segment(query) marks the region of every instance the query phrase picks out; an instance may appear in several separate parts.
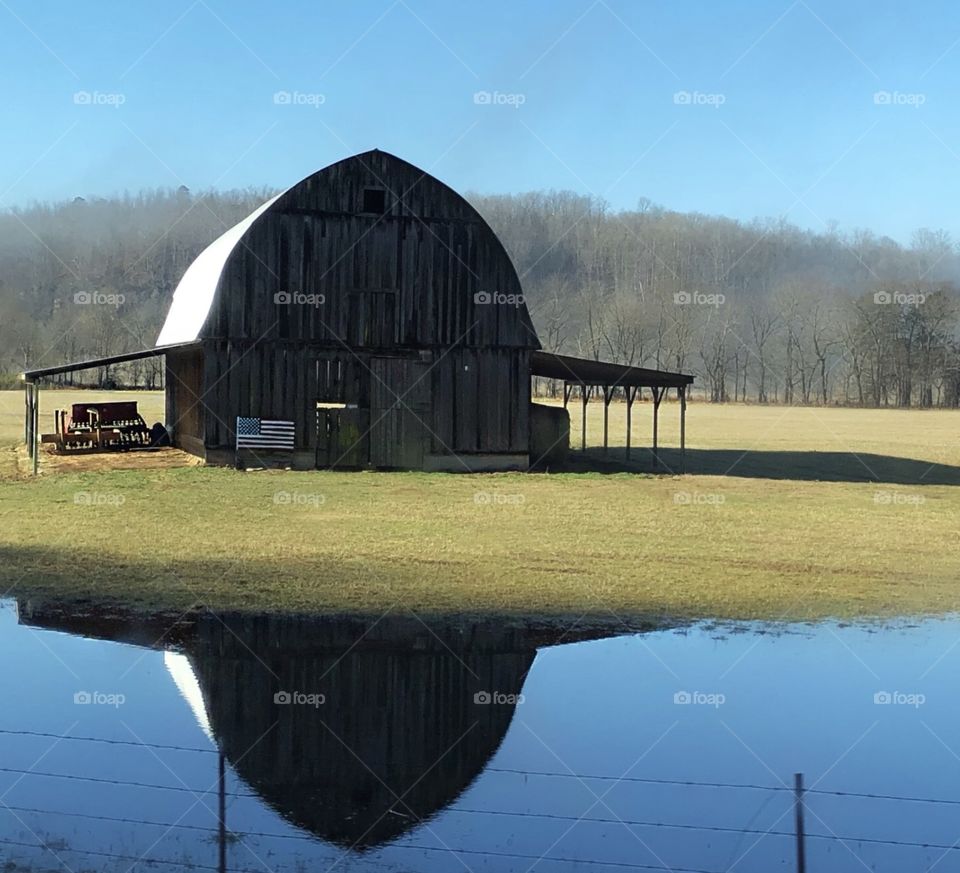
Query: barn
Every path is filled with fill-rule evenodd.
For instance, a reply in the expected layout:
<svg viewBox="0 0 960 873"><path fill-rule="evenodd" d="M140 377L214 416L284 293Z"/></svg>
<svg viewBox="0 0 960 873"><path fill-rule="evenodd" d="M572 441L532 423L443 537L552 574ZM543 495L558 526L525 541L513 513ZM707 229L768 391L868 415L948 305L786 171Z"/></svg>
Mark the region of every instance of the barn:
<svg viewBox="0 0 960 873"><path fill-rule="evenodd" d="M585 403L594 389L602 389L605 401L619 387L630 405L641 386L651 387L656 402L672 386L682 398L693 377L632 367L582 360L543 352L524 299L521 282L505 248L479 213L461 196L428 173L386 152L375 150L344 159L317 172L267 202L205 249L185 272L176 290L156 347L140 352L27 372L27 445L35 447L38 384L43 376L150 355L165 355L166 422L174 444L217 465L249 460L257 464L281 463L300 468L362 468L473 471L524 470L555 443L567 445L570 421L566 413L531 404L531 375L563 380L565 402L577 388ZM291 451L248 445L238 453L237 434L247 422L284 422L294 437Z"/></svg>

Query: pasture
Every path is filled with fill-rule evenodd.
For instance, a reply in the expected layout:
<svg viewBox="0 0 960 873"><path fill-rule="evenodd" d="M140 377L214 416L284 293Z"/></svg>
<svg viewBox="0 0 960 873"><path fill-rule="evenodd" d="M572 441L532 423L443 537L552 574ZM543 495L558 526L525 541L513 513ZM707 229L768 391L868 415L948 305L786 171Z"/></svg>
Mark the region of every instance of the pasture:
<svg viewBox="0 0 960 873"><path fill-rule="evenodd" d="M0 443L4 460L0 490L0 591L179 609L200 605L240 610L507 613L611 619L649 616L781 619L858 618L951 612L960 610L957 520L960 515L960 412L690 404L687 476L641 472L470 475L258 471L200 468L110 470L112 456L98 456L98 470L48 472L35 481L17 473L15 445L22 437L23 398L19 392L0 392ZM677 444L677 406L665 403L661 408L661 444ZM634 406L634 445L649 445L650 404ZM44 391L41 428L49 429L54 406L70 403L75 392ZM161 418L162 394L137 394L148 423ZM610 406L611 446L623 446L624 407ZM588 443L595 448L601 441L602 404L591 404ZM571 404L573 445L579 446L579 405ZM665 466L679 470L677 453L664 450ZM649 455L638 451L638 468L649 469Z"/></svg>

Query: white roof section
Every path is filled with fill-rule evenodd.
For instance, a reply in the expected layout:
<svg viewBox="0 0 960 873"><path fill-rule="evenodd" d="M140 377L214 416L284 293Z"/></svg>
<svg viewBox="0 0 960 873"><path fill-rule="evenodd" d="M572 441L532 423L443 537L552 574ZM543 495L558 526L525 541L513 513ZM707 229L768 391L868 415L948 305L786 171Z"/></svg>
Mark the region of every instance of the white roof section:
<svg viewBox="0 0 960 873"><path fill-rule="evenodd" d="M199 726L209 739L215 742L200 685L189 659L184 655L176 652L164 651L164 663L178 690L190 708Z"/></svg>
<svg viewBox="0 0 960 873"><path fill-rule="evenodd" d="M210 311L221 276L229 258L245 234L259 217L265 213L286 191L263 204L243 220L228 230L207 247L186 270L175 291L169 312L157 340L157 346L162 346L193 342L197 340Z"/></svg>

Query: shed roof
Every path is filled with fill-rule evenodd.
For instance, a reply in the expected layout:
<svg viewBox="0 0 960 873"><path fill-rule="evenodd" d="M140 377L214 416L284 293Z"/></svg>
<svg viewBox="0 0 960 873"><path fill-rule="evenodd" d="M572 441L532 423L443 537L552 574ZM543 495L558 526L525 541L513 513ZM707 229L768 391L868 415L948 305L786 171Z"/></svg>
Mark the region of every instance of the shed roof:
<svg viewBox="0 0 960 873"><path fill-rule="evenodd" d="M590 386L629 387L682 387L692 384L695 379L692 375L573 357L542 351L534 351L531 360L531 375Z"/></svg>
<svg viewBox="0 0 960 873"><path fill-rule="evenodd" d="M23 381L33 381L39 378L70 372L106 366L163 355L170 351L187 348L198 344L193 342L184 342L135 351L97 358L23 371L20 375Z"/></svg>

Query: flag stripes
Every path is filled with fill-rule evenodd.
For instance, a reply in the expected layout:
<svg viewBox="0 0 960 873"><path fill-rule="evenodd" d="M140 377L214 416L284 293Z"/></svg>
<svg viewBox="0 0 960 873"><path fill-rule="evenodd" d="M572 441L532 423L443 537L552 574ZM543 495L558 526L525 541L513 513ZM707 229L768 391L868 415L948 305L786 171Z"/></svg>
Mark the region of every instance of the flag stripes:
<svg viewBox="0 0 960 873"><path fill-rule="evenodd" d="M293 450L295 445L295 426L293 421L265 420L258 418L238 417L236 429L236 448Z"/></svg>

